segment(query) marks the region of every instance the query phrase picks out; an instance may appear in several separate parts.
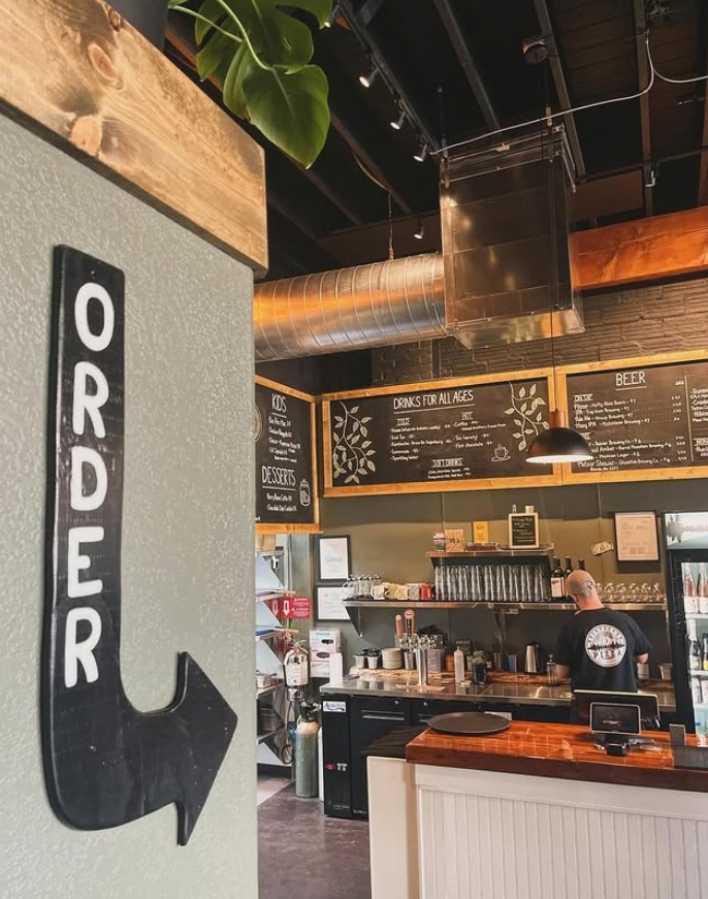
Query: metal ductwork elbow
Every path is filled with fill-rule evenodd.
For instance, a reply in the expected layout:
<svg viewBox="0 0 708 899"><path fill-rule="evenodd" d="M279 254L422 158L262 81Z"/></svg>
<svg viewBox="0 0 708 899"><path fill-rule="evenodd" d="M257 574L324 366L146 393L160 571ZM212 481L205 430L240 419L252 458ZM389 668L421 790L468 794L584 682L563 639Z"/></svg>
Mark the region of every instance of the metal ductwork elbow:
<svg viewBox="0 0 708 899"><path fill-rule="evenodd" d="M256 361L265 361L354 350L440 338L446 335L443 260L440 254L425 254L259 284L254 289L254 332Z"/></svg>

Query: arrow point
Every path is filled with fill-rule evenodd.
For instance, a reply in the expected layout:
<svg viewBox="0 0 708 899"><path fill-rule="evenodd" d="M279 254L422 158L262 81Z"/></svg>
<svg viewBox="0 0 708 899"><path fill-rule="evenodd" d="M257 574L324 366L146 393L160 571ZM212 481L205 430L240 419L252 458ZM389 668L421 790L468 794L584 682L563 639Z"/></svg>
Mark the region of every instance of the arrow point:
<svg viewBox="0 0 708 899"><path fill-rule="evenodd" d="M178 843L186 846L203 809L220 767L225 757L237 726L238 718L214 684L190 655L185 652L179 654L178 667L179 692L182 698L179 704L180 716L180 737L184 747L185 759L183 771L182 796L178 801Z"/></svg>

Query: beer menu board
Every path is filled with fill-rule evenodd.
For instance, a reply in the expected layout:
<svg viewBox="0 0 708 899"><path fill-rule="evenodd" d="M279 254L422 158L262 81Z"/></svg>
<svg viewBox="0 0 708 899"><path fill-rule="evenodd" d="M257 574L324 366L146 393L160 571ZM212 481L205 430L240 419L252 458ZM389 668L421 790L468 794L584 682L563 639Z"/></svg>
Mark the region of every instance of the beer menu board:
<svg viewBox="0 0 708 899"><path fill-rule="evenodd" d="M327 489L356 488L358 492L384 492L385 485L417 485L456 482L470 482L476 479L505 479L537 477L526 461L526 452L531 441L548 426L548 385L546 376L521 380L432 388L370 391L365 395L325 398L324 405Z"/></svg>
<svg viewBox="0 0 708 899"><path fill-rule="evenodd" d="M627 368L567 375L567 394L570 425L586 437L594 455L593 461L572 464L572 472L627 472L665 468L677 468L708 465L708 362L701 361L667 365Z"/></svg>
<svg viewBox="0 0 708 899"><path fill-rule="evenodd" d="M313 449L314 423L314 398L257 377L255 391L256 494L256 525L280 525L286 532L289 526L297 526L297 530L317 529L317 504Z"/></svg>

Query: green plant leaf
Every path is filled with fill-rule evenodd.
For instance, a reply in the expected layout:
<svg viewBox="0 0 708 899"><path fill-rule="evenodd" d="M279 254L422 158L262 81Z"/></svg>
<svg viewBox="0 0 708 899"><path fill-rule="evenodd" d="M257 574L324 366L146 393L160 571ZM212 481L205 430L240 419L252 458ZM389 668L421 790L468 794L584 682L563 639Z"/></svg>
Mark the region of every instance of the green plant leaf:
<svg viewBox="0 0 708 899"><path fill-rule="evenodd" d="M212 29L215 23L223 27L222 21L227 15L217 0L204 0L198 11L200 15L210 20L210 24L199 19L195 20L195 39L198 45L202 43L208 32ZM226 30L233 31L228 25Z"/></svg>
<svg viewBox="0 0 708 899"><path fill-rule="evenodd" d="M243 82L257 67L252 55L245 45L241 45L238 49L232 60L223 83L223 99L227 108L242 118L250 118L246 99L243 90Z"/></svg>
<svg viewBox="0 0 708 899"><path fill-rule="evenodd" d="M308 66L294 73L286 74L277 70L264 70L257 68L244 80L243 87L251 121L265 136L289 155L307 167L311 166L324 146L329 126L330 118L327 101L328 85L323 71L318 66Z"/></svg>
<svg viewBox="0 0 708 899"><path fill-rule="evenodd" d="M311 61L314 50L311 32L307 25L288 14L278 9L279 4L278 0L224 0L233 11L246 31L252 45L262 62L295 70L304 66ZM300 0L286 4L290 8L300 6Z"/></svg>
<svg viewBox="0 0 708 899"><path fill-rule="evenodd" d="M224 34L216 32L196 55L197 71L200 78L203 82L217 72L225 63L227 73L234 54L241 47Z"/></svg>

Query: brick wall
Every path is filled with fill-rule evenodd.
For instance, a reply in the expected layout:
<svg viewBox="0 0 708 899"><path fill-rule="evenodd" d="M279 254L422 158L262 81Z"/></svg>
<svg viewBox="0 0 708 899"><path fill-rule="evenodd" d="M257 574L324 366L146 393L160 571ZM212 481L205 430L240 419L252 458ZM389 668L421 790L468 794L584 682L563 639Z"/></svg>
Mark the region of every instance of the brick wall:
<svg viewBox="0 0 708 899"><path fill-rule="evenodd" d="M584 297L585 321L586 330L583 334L559 338L555 342L557 365L665 352L708 348L708 278L677 283L655 285ZM372 350L372 381L374 385L406 383L430 379L537 368L550 364L549 341L535 341L468 350L453 338Z"/></svg>

